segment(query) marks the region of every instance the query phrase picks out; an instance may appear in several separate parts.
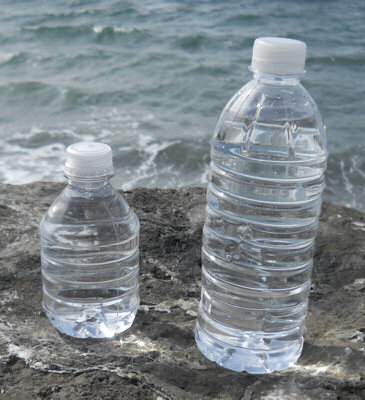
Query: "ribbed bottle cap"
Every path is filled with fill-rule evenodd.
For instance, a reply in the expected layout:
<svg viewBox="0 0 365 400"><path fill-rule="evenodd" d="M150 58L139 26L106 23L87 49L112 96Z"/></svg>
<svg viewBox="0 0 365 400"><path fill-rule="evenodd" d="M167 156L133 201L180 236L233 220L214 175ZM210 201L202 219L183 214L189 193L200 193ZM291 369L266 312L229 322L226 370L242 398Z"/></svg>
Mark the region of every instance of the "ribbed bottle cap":
<svg viewBox="0 0 365 400"><path fill-rule="evenodd" d="M276 37L263 37L255 40L253 50L251 68L254 70L262 73L278 75L286 75L303 74L304 70L306 54L306 44L301 41L292 39Z"/></svg>
<svg viewBox="0 0 365 400"><path fill-rule="evenodd" d="M79 142L69 146L67 149L67 156L64 171L66 176L75 178L84 179L100 178L106 176L112 176L114 173L112 158L112 151L109 145L96 142Z"/></svg>

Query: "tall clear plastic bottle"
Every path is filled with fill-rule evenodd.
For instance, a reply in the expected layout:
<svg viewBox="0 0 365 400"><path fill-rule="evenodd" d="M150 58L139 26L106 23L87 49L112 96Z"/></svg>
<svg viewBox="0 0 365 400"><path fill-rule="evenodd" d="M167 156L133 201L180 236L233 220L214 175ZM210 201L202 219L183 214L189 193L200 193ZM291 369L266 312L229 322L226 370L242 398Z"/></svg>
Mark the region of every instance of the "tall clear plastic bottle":
<svg viewBox="0 0 365 400"><path fill-rule="evenodd" d="M57 198L44 216L40 225L43 286L43 305L46 313L55 327L61 332L77 338L110 338L130 327L135 317L139 305L138 282L139 260L139 222L136 215L123 198L111 185L110 180L114 173L111 148L105 144L93 142L79 142L68 147L65 174L68 180L68 185Z"/></svg>
<svg viewBox="0 0 365 400"><path fill-rule="evenodd" d="M236 93L223 110L212 141L210 173L203 238L202 259L202 292L196 329L196 341L200 350L207 358L228 369L253 373L266 373L287 368L297 360L302 350L303 334L310 284L314 243L320 211L327 157L325 129L316 104L299 82L305 68L306 44L296 40L281 38L258 38L254 44L251 68L254 78Z"/></svg>

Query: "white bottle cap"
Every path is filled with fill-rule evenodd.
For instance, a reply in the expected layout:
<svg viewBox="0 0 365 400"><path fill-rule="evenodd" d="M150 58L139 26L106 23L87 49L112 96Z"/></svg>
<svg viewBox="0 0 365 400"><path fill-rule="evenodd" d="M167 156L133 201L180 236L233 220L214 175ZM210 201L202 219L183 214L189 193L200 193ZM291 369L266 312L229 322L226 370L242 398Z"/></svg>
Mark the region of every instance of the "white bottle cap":
<svg viewBox="0 0 365 400"><path fill-rule="evenodd" d="M252 61L251 66L252 70L267 74L280 75L288 75L303 74L304 70L306 54L306 44L302 41L291 39L276 37L263 37L255 40L253 48Z"/></svg>
<svg viewBox="0 0 365 400"><path fill-rule="evenodd" d="M99 178L103 177L112 176L114 173L112 158L112 151L109 145L96 142L79 142L69 146L67 149L67 156L64 171L66 176L74 178L85 179Z"/></svg>

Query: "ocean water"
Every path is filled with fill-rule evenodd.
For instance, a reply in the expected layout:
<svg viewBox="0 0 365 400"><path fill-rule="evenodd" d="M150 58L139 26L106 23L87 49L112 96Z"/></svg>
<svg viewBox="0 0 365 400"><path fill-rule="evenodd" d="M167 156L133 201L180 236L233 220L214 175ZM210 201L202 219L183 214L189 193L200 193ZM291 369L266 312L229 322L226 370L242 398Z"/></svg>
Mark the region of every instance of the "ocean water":
<svg viewBox="0 0 365 400"><path fill-rule="evenodd" d="M111 144L116 168L115 185L120 188L193 186L206 184L209 161L210 139L221 110L232 95L252 77L248 70L254 38L261 36L283 36L303 40L308 44L307 72L302 81L317 102L326 123L330 153L326 183L325 198L337 203L365 210L365 23L365 1L317 1L252 0L241 2L217 0L187 1L146 1L84 0L66 1L54 0L0 1L0 182L19 184L42 180L61 181L66 146L80 140L96 140Z"/></svg>

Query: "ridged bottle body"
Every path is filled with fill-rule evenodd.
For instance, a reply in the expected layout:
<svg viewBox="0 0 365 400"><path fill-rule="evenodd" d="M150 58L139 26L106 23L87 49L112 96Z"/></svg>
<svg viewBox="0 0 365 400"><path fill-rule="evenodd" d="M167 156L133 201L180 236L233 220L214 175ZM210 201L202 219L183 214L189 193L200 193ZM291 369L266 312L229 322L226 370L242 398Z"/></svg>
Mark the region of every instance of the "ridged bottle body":
<svg viewBox="0 0 365 400"><path fill-rule="evenodd" d="M139 304L138 283L139 261L139 223L138 218L119 193L107 182L88 183L76 182L69 184L51 206L43 218L40 226L43 285L43 305L46 313L56 328L61 332L77 338L109 338L129 328L134 320Z"/></svg>
<svg viewBox="0 0 365 400"><path fill-rule="evenodd" d="M207 358L229 369L254 373L266 373L287 368L296 361L302 350L302 339L310 286L314 243L321 206L327 155L324 126L315 103L299 82L298 77L284 78L258 75L232 98L223 111L212 142L210 174L203 238L202 259L202 292L196 331L197 346Z"/></svg>

